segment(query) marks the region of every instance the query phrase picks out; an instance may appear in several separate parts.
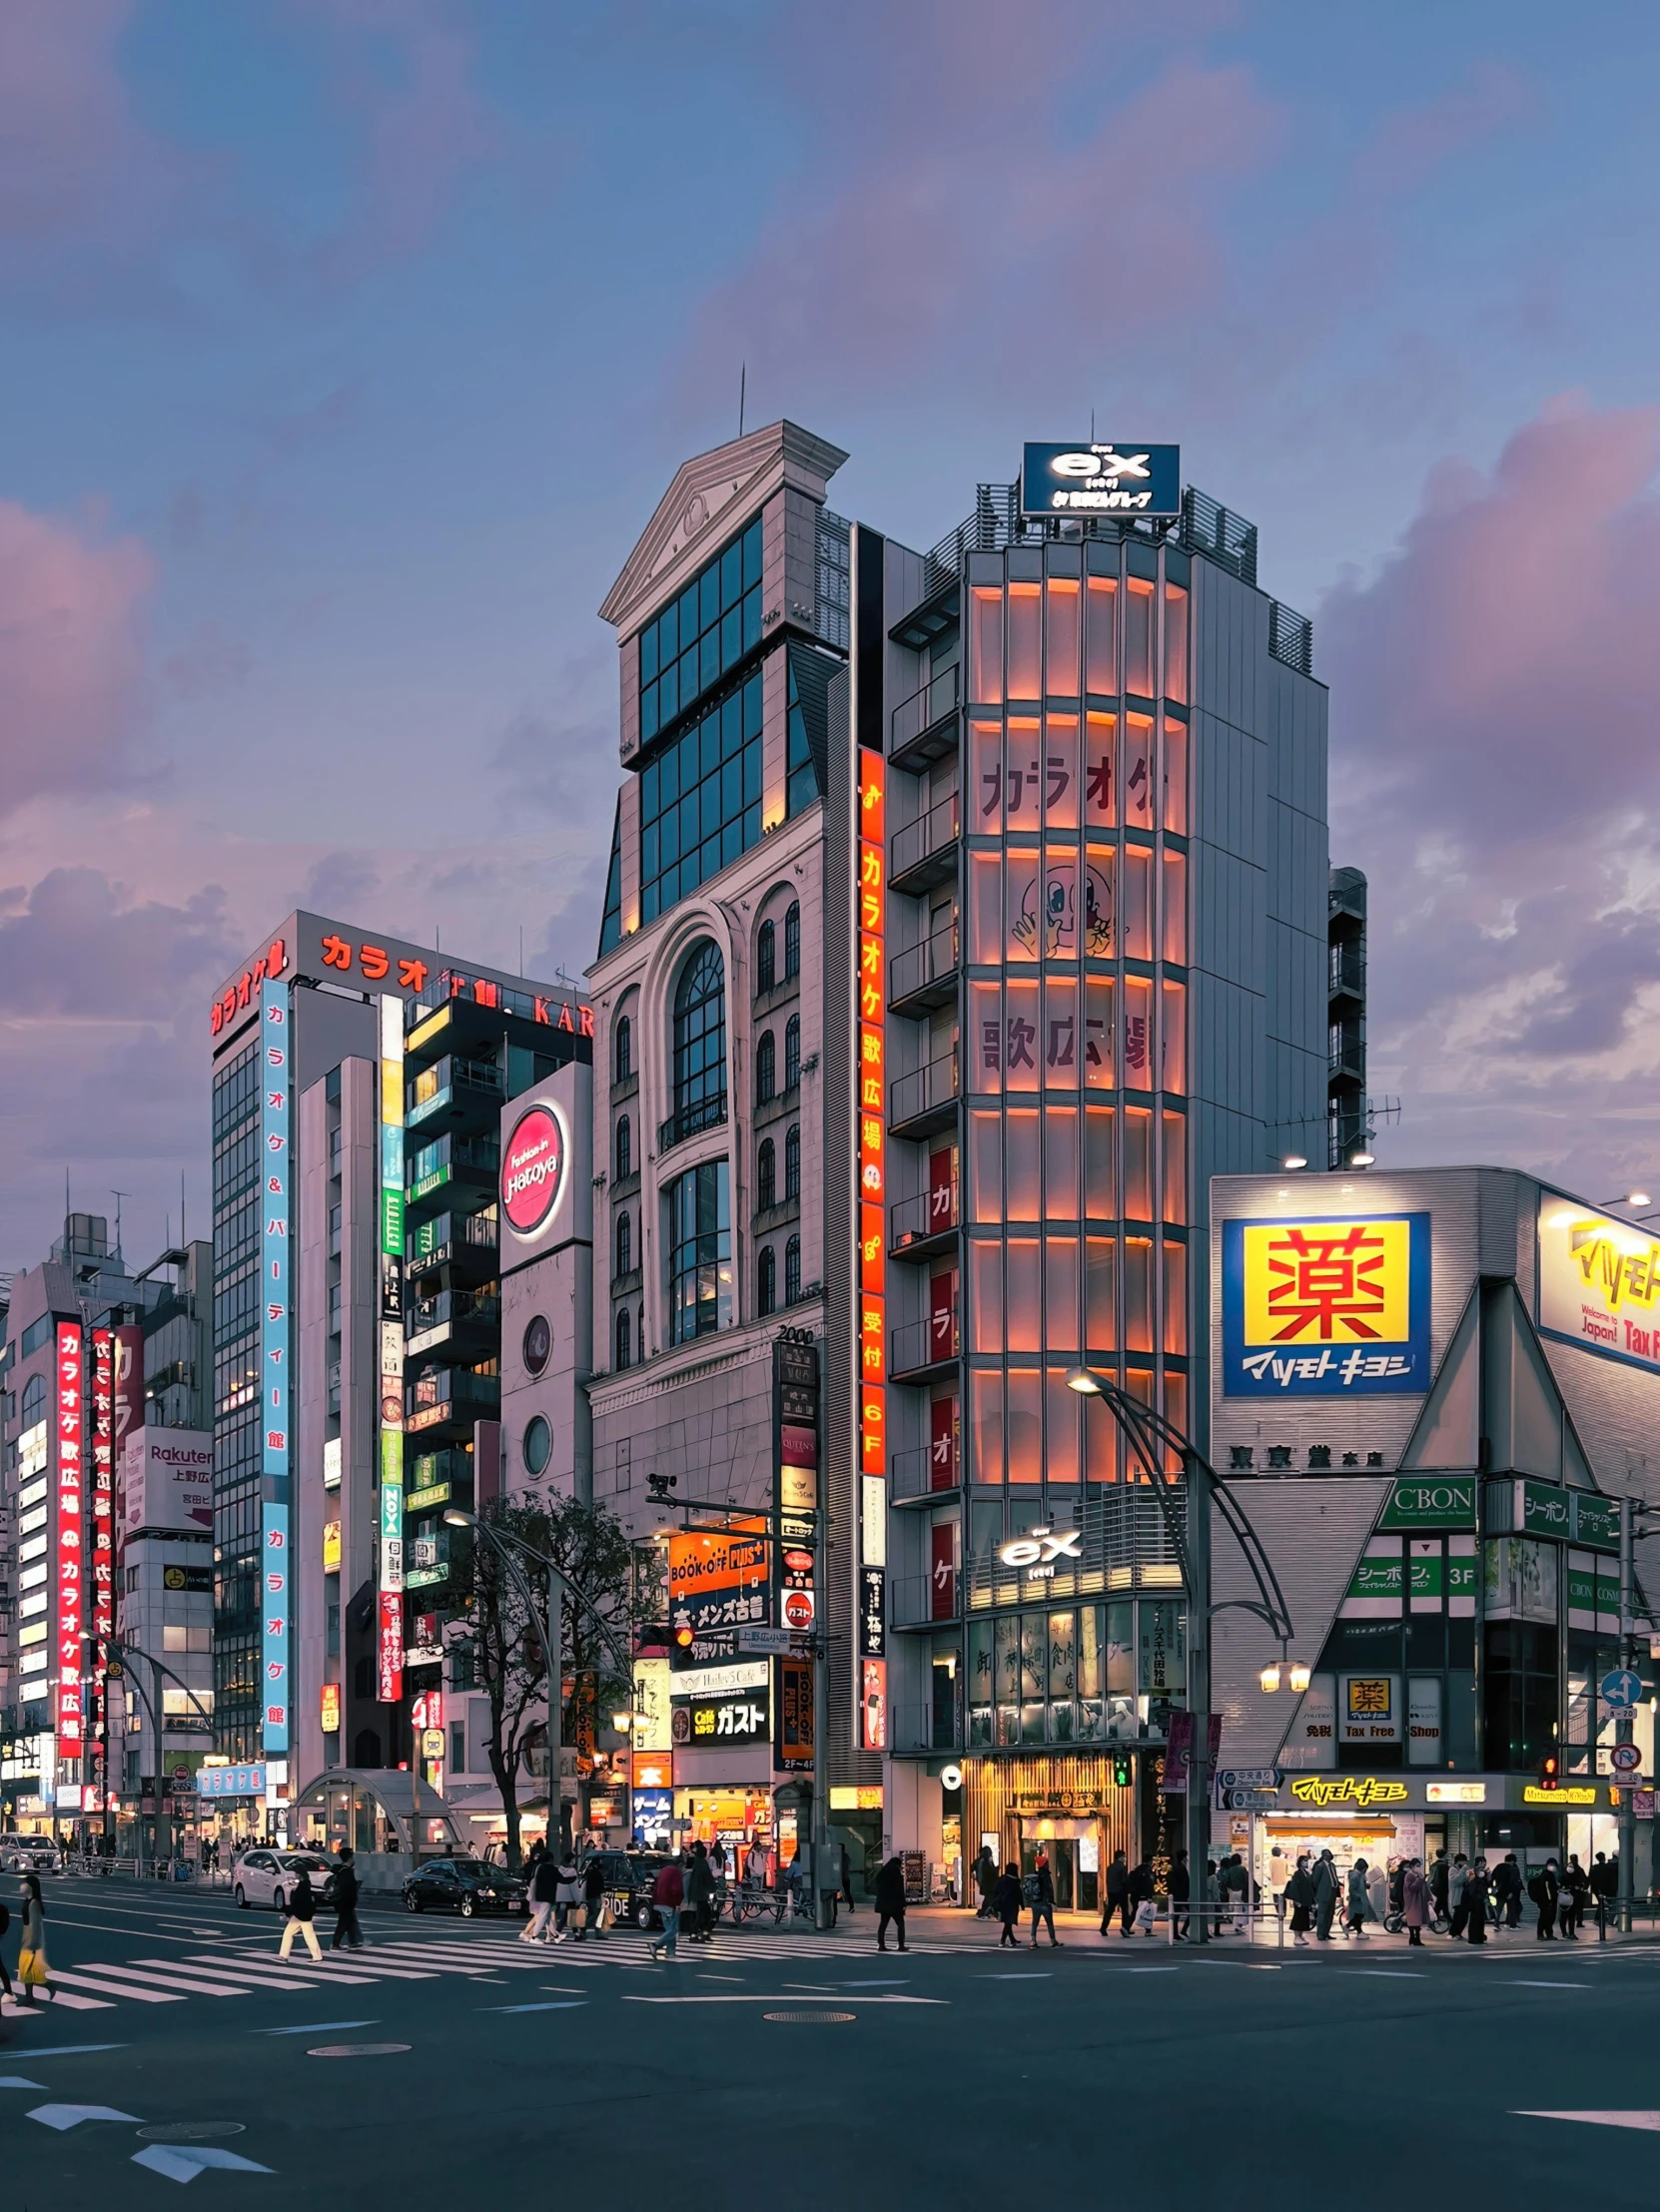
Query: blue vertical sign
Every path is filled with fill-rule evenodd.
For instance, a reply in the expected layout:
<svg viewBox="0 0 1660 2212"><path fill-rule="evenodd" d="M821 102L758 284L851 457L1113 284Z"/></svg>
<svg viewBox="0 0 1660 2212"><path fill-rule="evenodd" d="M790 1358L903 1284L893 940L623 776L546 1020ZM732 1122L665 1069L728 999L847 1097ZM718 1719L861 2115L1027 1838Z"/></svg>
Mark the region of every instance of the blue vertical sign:
<svg viewBox="0 0 1660 2212"><path fill-rule="evenodd" d="M290 1651L291 1299L292 1147L290 1004L286 984L267 980L262 987L260 1045L262 1194L261 1279L261 1376L262 1504L260 1591L262 1627L262 1746L266 1755L286 1755L290 1747Z"/></svg>

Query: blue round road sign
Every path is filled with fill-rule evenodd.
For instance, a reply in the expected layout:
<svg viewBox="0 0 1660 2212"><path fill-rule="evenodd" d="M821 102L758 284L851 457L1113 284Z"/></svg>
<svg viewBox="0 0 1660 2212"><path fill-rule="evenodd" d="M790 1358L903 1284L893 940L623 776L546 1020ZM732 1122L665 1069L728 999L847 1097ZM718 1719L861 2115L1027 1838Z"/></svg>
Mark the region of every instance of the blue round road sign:
<svg viewBox="0 0 1660 2212"><path fill-rule="evenodd" d="M1600 1685L1600 1692L1604 1702L1610 1709L1618 1711L1634 1707L1642 1703L1643 1687L1641 1678L1634 1670L1618 1669L1604 1677Z"/></svg>

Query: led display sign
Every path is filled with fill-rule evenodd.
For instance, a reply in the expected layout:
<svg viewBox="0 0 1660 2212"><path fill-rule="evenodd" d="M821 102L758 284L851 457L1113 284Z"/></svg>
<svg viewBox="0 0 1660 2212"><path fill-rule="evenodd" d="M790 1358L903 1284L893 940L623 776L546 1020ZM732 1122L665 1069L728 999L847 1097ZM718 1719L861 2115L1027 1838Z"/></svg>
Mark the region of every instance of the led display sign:
<svg viewBox="0 0 1660 2212"><path fill-rule="evenodd" d="M1430 1216L1415 1214L1226 1221L1223 1239L1224 1391L1231 1396L1351 1396L1421 1393L1428 1388L1429 1371Z"/></svg>
<svg viewBox="0 0 1660 2212"><path fill-rule="evenodd" d="M285 1757L290 1747L289 1505L291 1458L290 1413L292 1161L290 1084L290 1011L287 985L268 974L261 987L259 1070L261 1086L261 1460L264 1492L261 1539L262 1663L262 1748L269 1757Z"/></svg>
<svg viewBox="0 0 1660 2212"><path fill-rule="evenodd" d="M520 1116L502 1150L499 1187L501 1211L511 1230L521 1238L534 1238L555 1211L564 1192L568 1149L560 1119L550 1104L536 1104Z"/></svg>
<svg viewBox="0 0 1660 2212"><path fill-rule="evenodd" d="M1541 1192L1537 1227L1538 1325L1543 1333L1650 1371L1660 1370L1660 1242L1651 1231L1551 1192Z"/></svg>
<svg viewBox="0 0 1660 2212"><path fill-rule="evenodd" d="M404 1525L405 1503L403 1370L405 1343L403 1310L405 1146L404 1012L402 999L384 994L379 1001L381 1036L381 1136L380 1495L378 1694L382 1703L397 1703L403 1695L404 1648Z"/></svg>
<svg viewBox="0 0 1660 2212"><path fill-rule="evenodd" d="M58 1322L56 1332L57 1546L57 1669L56 1726L58 1754L65 1759L79 1759L83 1744L82 1634L87 1624L84 1573L85 1380L83 1335L78 1323ZM51 1778L42 1777L43 1787L51 1788Z"/></svg>
<svg viewBox="0 0 1660 2212"><path fill-rule="evenodd" d="M1072 443L1025 443L1022 473L1022 513L1027 516L1100 514L1175 518L1181 512L1179 445L1081 441Z"/></svg>

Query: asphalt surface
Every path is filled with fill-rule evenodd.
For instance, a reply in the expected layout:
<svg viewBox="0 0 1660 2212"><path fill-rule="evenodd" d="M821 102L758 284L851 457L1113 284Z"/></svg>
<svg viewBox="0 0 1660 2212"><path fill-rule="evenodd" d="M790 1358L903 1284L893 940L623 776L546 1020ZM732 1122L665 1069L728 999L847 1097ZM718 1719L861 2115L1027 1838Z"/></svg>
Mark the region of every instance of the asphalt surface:
<svg viewBox="0 0 1660 2212"><path fill-rule="evenodd" d="M1236 2212L1322 2200L1373 2201L1390 2189L1581 2208L1652 2207L1660 2083L1648 2045L1660 1986L1660 1943L1539 1945L1525 1929L1478 1947L1430 1940L1417 1952L1383 1939L1302 1952L1220 1943L1195 1954L1063 1922L1063 1948L1011 1952L967 1915L913 1915L909 1951L878 1954L867 1907L832 1934L748 1926L654 1964L633 1932L527 1949L516 1920L468 1922L371 1907L365 1951L277 1965L278 1920L217 1896L66 1877L44 1882L58 2002L0 2013L0 2194L9 2212L166 2202L194 2179L227 2204L332 2202L484 2187L550 2203L572 2189L626 2208L666 2196L710 2207L1028 2203L1062 2188L1110 2200L1138 2187L1180 2206L1214 2195ZM1530 2114L1620 2114L1619 2125Z"/></svg>

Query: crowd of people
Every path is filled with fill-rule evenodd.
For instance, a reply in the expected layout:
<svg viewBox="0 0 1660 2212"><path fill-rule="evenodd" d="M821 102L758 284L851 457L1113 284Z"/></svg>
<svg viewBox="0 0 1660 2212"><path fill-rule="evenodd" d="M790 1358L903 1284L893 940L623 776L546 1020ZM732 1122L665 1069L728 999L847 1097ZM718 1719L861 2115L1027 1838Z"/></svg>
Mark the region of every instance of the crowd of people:
<svg viewBox="0 0 1660 2212"><path fill-rule="evenodd" d="M1534 1904L1536 1940L1577 1939L1587 1917L1593 1915L1600 1933L1618 1889L1618 1864L1599 1850L1589 1870L1570 1851L1565 1866L1553 1855L1528 1874L1512 1850L1490 1861L1484 1853L1448 1853L1443 1846L1426 1867L1419 1857L1400 1858L1387 1865L1358 1856L1343 1874L1329 1848L1299 1855L1278 1894L1279 1908L1288 1912L1294 1945L1333 1940L1334 1922L1344 1940L1364 1940L1371 1926L1404 1927L1410 1945L1421 1947L1425 1931L1476 1944L1521 1926L1524 1899Z"/></svg>

